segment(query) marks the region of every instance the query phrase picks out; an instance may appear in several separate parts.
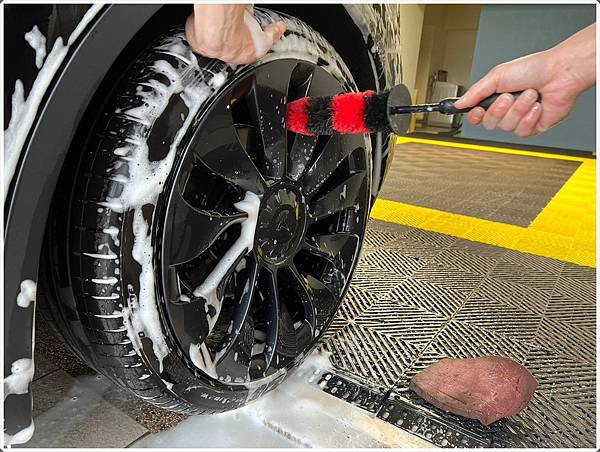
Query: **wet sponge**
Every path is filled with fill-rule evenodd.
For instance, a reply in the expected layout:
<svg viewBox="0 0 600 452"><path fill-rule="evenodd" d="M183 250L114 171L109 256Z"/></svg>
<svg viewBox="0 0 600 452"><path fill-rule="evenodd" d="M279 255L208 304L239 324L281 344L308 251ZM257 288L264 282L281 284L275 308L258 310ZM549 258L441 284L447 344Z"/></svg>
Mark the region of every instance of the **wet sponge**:
<svg viewBox="0 0 600 452"><path fill-rule="evenodd" d="M427 401L439 408L465 417L479 420L484 425L488 425L502 418L515 415L527 406L537 387L537 381L525 367L511 359L499 356L489 356L473 359L444 359L433 364L414 376L408 387Z"/></svg>

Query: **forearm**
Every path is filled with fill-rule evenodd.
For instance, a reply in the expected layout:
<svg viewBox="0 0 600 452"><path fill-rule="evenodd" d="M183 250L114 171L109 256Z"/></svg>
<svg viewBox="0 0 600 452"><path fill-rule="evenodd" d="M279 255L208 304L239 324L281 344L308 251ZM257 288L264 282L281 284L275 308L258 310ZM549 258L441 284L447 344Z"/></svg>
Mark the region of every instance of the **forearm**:
<svg viewBox="0 0 600 452"><path fill-rule="evenodd" d="M596 25L595 23L576 33L572 36L549 50L558 67L557 69L573 80L576 88L580 93L595 85L596 81Z"/></svg>

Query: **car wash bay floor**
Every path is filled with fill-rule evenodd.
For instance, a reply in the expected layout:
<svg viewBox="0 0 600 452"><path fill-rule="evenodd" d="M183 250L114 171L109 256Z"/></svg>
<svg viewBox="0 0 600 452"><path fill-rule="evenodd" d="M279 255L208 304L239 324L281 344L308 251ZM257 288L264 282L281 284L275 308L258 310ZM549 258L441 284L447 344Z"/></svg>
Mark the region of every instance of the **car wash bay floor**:
<svg viewBox="0 0 600 452"><path fill-rule="evenodd" d="M282 387L255 403L233 413L210 417L187 418L141 403L79 363L47 330L42 321L36 337L36 378L33 384L36 432L28 447L179 447L282 447L305 446L334 447L425 447L429 446L594 447L596 438L595 323L595 159L405 138L396 145L395 158L372 216L364 248L348 294L321 347L330 360L310 358ZM484 428L476 423L439 411L406 389L412 375L442 357L471 357L489 354L506 355L527 366L540 383L531 404L519 415Z"/></svg>

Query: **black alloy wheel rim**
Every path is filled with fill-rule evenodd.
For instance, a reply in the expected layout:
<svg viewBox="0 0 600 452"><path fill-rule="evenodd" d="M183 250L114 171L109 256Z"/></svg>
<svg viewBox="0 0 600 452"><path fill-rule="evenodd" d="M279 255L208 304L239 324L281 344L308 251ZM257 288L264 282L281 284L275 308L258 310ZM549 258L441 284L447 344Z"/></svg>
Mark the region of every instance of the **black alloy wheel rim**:
<svg viewBox="0 0 600 452"><path fill-rule="evenodd" d="M363 136L308 137L291 133L285 129L285 103L301 97L333 95L348 89L319 65L291 59L267 62L248 70L227 86L197 120L193 135L180 155L163 209L159 264L163 314L184 359L197 375L231 385L242 385L278 374L295 363L311 349L332 318L348 285L365 231L370 195L370 159ZM244 199L247 190L261 197L252 251L235 257L218 287L216 295L223 300L219 313L208 301L193 294L237 239L247 214L235 208L235 204ZM202 343L214 365L212 372L196 368L190 356L190 347Z"/></svg>

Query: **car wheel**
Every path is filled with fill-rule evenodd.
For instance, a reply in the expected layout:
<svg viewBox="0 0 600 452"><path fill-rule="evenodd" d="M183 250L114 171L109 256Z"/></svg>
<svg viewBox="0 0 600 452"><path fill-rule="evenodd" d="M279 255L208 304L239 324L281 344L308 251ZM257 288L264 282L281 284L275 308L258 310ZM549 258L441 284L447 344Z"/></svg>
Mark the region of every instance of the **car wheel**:
<svg viewBox="0 0 600 452"><path fill-rule="evenodd" d="M127 69L110 94L82 145L80 166L64 182L73 187L66 217L67 238L48 237L54 249L62 239L66 259L50 254L50 268L59 268L73 295L60 297L53 311L63 319L57 323L66 340L89 365L150 403L184 413L212 413L236 408L275 387L311 351L331 321L349 285L364 236L369 207L371 180L371 158L369 140L362 136L302 137L285 130L285 103L306 95L321 96L357 89L348 70L336 52L318 33L294 18L257 10L260 21L285 20L288 32L269 54L252 66L237 67L193 55L180 29L156 39Z"/></svg>

